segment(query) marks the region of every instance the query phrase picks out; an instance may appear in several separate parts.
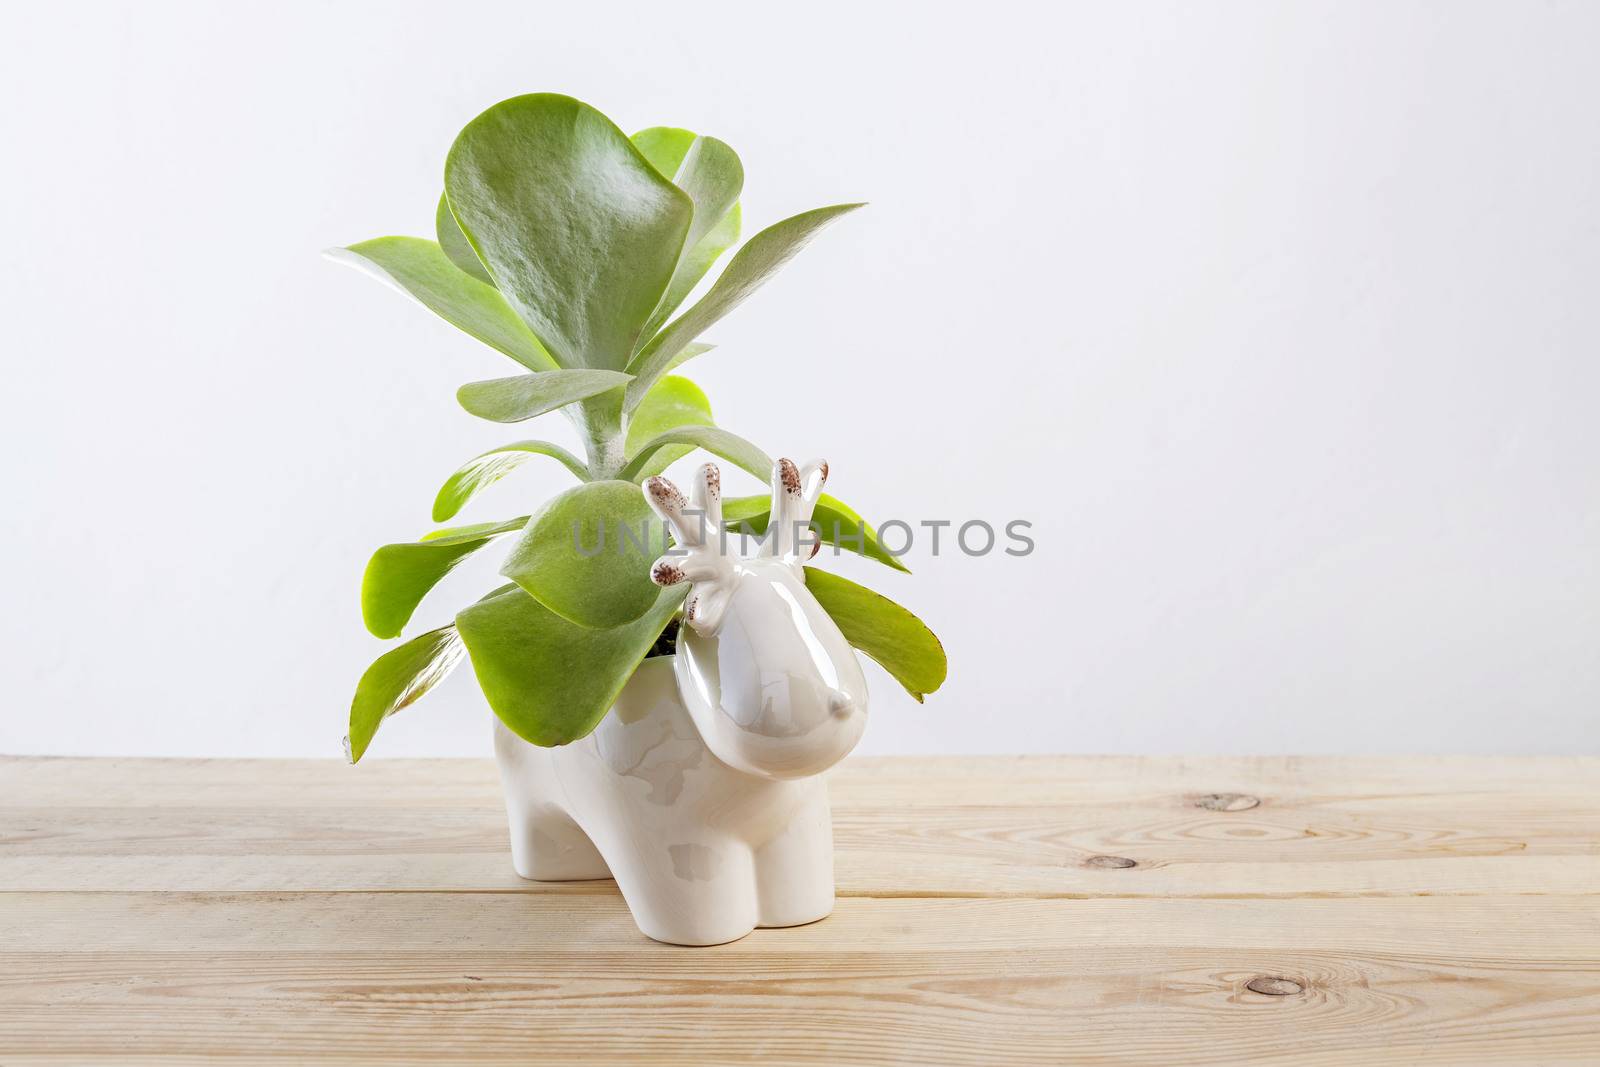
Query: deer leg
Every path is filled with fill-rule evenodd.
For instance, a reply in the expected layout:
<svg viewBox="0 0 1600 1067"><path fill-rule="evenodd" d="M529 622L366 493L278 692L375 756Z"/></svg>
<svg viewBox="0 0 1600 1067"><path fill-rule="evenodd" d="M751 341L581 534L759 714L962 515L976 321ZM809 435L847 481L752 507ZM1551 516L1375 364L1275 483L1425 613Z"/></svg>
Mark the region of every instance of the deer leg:
<svg viewBox="0 0 1600 1067"><path fill-rule="evenodd" d="M584 831L553 794L556 777L550 751L537 748L516 736L495 719L495 749L505 797L513 865L518 875L529 880L550 881L601 879L610 877L606 863Z"/></svg>
<svg viewBox="0 0 1600 1067"><path fill-rule="evenodd" d="M602 879L610 877L608 866L587 835L565 811L553 804L518 808L508 803L508 808L513 866L521 878L540 881L563 881Z"/></svg>
<svg viewBox="0 0 1600 1067"><path fill-rule="evenodd" d="M721 944L742 938L756 927L758 915L750 848L738 839L694 835L688 841L636 836L618 846L605 842L613 874L639 929L652 939L671 944L697 946Z"/></svg>
<svg viewBox="0 0 1600 1067"><path fill-rule="evenodd" d="M786 828L757 851L754 857L760 927L780 927L802 925L826 917L833 909L835 897L831 816L825 782L819 778L805 782L809 794L797 808Z"/></svg>

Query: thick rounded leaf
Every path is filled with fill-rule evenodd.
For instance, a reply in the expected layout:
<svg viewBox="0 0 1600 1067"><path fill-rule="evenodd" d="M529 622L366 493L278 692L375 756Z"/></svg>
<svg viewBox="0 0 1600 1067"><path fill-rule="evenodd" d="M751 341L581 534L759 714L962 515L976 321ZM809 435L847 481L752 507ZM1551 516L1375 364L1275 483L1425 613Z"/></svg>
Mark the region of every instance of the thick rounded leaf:
<svg viewBox="0 0 1600 1067"><path fill-rule="evenodd" d="M579 626L556 615L518 587L501 590L457 614L457 625L468 649L479 684L492 709L511 730L534 745L558 746L584 737L595 728L682 602L687 590L681 585L660 590L644 615L624 625L600 630Z"/></svg>
<svg viewBox="0 0 1600 1067"><path fill-rule="evenodd" d="M812 525L823 543L850 550L905 573L910 573L909 568L885 549L874 530L852 508L828 494L821 494L813 512ZM758 537L765 534L770 519L770 495L726 498L723 502L724 525L733 532L745 528Z"/></svg>
<svg viewBox="0 0 1600 1067"><path fill-rule="evenodd" d="M704 392L691 380L677 376L666 376L659 381L656 386L629 419L627 442L627 452L630 456L637 451L637 447L662 432L683 426L696 425L701 426L713 424L711 405Z"/></svg>
<svg viewBox="0 0 1600 1067"><path fill-rule="evenodd" d="M582 626L602 628L628 623L649 611L659 589L649 579L650 564L667 549L664 527L651 513L638 486L629 482L601 480L576 487L553 498L535 515L501 567L501 572L559 616Z"/></svg>
<svg viewBox="0 0 1600 1067"><path fill-rule="evenodd" d="M361 596L363 619L369 631L380 638L398 637L425 595L464 558L498 537L524 529L529 517L524 516L507 522L482 524L435 532L421 541L386 545L377 550L370 559L363 578Z"/></svg>
<svg viewBox="0 0 1600 1067"><path fill-rule="evenodd" d="M834 574L814 568L805 568L806 587L838 626L850 644L880 664L919 702L942 685L947 673L947 661L940 641L916 616L882 595Z"/></svg>
<svg viewBox="0 0 1600 1067"><path fill-rule="evenodd" d="M499 480L537 454L555 458L581 480L588 480L588 472L583 462L564 448L547 441L529 440L512 443L492 450L473 458L453 473L441 488L433 505L432 517L437 523L452 519L476 493Z"/></svg>
<svg viewBox="0 0 1600 1067"><path fill-rule="evenodd" d="M438 529L424 534L416 543L426 543L456 545L478 540L486 536L492 537L514 532L526 526L529 516L523 516L510 520L477 523Z"/></svg>
<svg viewBox="0 0 1600 1067"><path fill-rule="evenodd" d="M736 153L716 137L696 137L672 177L675 184L690 196L694 203L693 220L678 263L666 292L641 333L636 346L645 344L700 280L712 264L737 238L738 220L736 209L744 178L742 165ZM734 217L731 227L724 225L731 213Z"/></svg>
<svg viewBox="0 0 1600 1067"><path fill-rule="evenodd" d="M618 474L618 478L641 481L653 464L660 449L685 445L701 448L732 463L761 480L770 479L773 462L761 449L742 437L714 426L686 426L659 434L643 444Z"/></svg>
<svg viewBox="0 0 1600 1067"><path fill-rule="evenodd" d="M713 229L685 251L662 302L642 333L638 343L641 348L654 338L667 318L674 313L721 256L737 243L741 234L742 208L736 202Z"/></svg>
<svg viewBox="0 0 1600 1067"><path fill-rule="evenodd" d="M688 361L714 349L714 345L696 342L688 345L676 356L671 360L667 368L668 373Z"/></svg>
<svg viewBox="0 0 1600 1067"><path fill-rule="evenodd" d="M384 654L371 664L360 680L351 706L345 746L347 757L353 764L361 758L384 719L415 702L446 677L459 663L465 651L455 626L447 626L419 636Z"/></svg>
<svg viewBox="0 0 1600 1067"><path fill-rule="evenodd" d="M630 418L624 451L626 457L630 459L650 440L662 433L685 426L711 426L714 422L709 401L697 385L686 378L668 375L660 380ZM631 480L639 480L661 472L678 459L694 450L694 445L676 444L659 447Z"/></svg>
<svg viewBox="0 0 1600 1067"><path fill-rule="evenodd" d="M494 282L461 230L448 205L447 197L442 193L436 211L436 236L441 249L450 260L460 269L488 285L493 286Z"/></svg>
<svg viewBox="0 0 1600 1067"><path fill-rule="evenodd" d="M469 413L488 420L504 423L523 421L627 384L629 376L617 371L580 369L576 370L557 370L470 383L459 387L457 394L458 402Z"/></svg>
<svg viewBox="0 0 1600 1067"><path fill-rule="evenodd" d="M555 94L534 94L503 101L477 117L459 134L447 158L445 177L448 202L457 221L500 288L562 366L622 370L673 275L692 220L691 198L662 176L602 113L572 98Z"/></svg>
<svg viewBox="0 0 1600 1067"><path fill-rule="evenodd" d="M755 235L739 250L705 296L655 336L629 364L627 369L637 377L628 389L625 407L635 407L678 352L738 305L790 259L822 228L841 216L864 205L846 204L812 210L781 221Z"/></svg>
<svg viewBox="0 0 1600 1067"><path fill-rule="evenodd" d="M661 175L669 180L673 178L698 135L686 129L667 127L651 127L635 133L630 139L635 146Z"/></svg>
<svg viewBox="0 0 1600 1067"><path fill-rule="evenodd" d="M384 237L327 252L329 258L355 266L408 295L465 332L536 371L554 369L557 365L538 339L497 290L457 268L436 242L410 237Z"/></svg>

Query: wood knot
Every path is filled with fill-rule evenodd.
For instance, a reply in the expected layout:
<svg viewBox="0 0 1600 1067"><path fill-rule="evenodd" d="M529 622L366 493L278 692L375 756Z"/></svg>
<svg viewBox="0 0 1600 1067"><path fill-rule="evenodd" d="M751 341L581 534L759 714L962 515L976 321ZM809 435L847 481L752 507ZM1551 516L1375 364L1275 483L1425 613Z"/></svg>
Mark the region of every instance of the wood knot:
<svg viewBox="0 0 1600 1067"><path fill-rule="evenodd" d="M1304 986L1300 981L1278 976L1259 976L1246 983L1246 988L1251 991L1268 996L1286 996L1304 993Z"/></svg>
<svg viewBox="0 0 1600 1067"><path fill-rule="evenodd" d="M1189 800L1193 806L1211 811L1226 812L1238 812L1252 809L1260 805L1260 798L1251 795L1236 793L1214 793L1191 796Z"/></svg>
<svg viewBox="0 0 1600 1067"><path fill-rule="evenodd" d="M1102 869L1125 869L1137 866L1137 862L1131 858L1107 855L1096 855L1087 858L1084 862L1084 867Z"/></svg>

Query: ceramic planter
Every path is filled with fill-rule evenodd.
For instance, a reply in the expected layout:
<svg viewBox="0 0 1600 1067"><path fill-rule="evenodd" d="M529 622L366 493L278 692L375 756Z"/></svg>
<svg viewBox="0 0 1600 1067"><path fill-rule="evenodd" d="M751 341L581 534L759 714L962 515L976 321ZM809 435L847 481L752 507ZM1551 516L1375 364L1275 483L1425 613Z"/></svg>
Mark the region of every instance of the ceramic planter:
<svg viewBox="0 0 1600 1067"><path fill-rule="evenodd" d="M532 746L495 721L496 752L506 795L514 866L521 877L550 881L614 877L641 931L658 941L707 946L741 938L757 926L792 926L816 921L830 913L834 897L831 820L823 772L847 755L862 735L867 715L867 687L854 652L803 583L799 534L825 479L825 464L799 469L784 459L774 477L774 534L755 559L738 559L704 529L720 530L720 491L715 467L701 468L690 505L668 481L652 478L644 489L652 507L672 526L679 553L657 561L651 576L662 586L691 581L676 655L645 659L593 734L557 749Z"/></svg>

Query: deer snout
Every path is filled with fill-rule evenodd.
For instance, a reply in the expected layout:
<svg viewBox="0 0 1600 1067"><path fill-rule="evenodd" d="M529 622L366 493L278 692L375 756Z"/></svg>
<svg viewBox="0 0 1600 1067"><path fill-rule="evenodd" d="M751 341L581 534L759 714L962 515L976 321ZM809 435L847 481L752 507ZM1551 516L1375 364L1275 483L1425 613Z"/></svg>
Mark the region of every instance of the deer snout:
<svg viewBox="0 0 1600 1067"><path fill-rule="evenodd" d="M854 714L857 709L857 705L854 699L847 693L834 689L829 695L829 708L834 717L843 720Z"/></svg>

